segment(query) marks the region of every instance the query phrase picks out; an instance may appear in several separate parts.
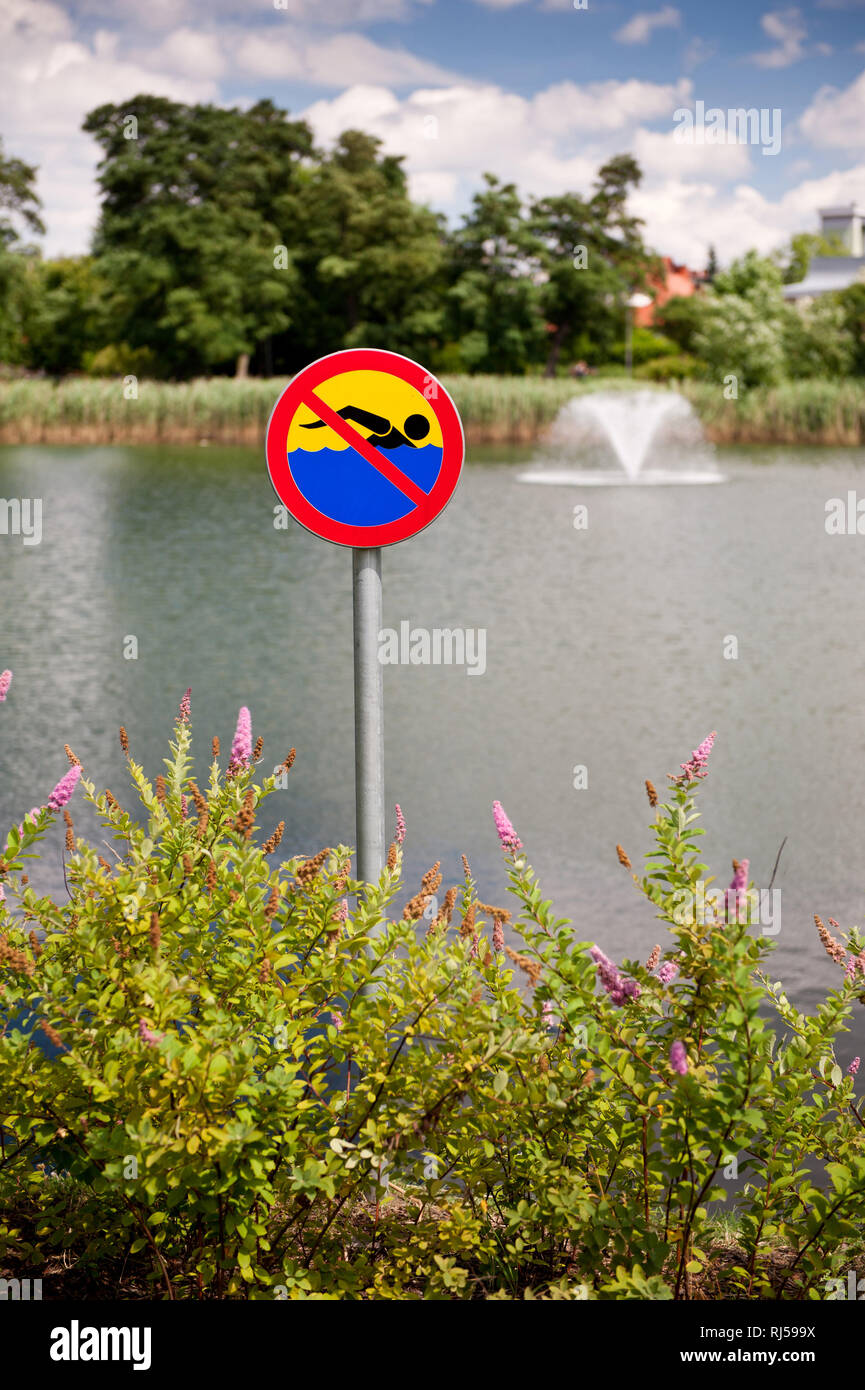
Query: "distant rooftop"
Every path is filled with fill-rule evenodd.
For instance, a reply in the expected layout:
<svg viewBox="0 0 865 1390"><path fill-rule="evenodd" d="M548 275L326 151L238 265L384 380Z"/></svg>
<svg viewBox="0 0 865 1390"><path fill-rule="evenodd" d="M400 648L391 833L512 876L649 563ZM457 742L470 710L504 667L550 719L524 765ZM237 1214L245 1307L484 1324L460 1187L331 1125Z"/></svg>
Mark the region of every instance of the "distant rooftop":
<svg viewBox="0 0 865 1390"><path fill-rule="evenodd" d="M812 259L808 273L803 281L783 286L783 297L787 300L815 297L844 289L865 277L865 256L861 257L816 257Z"/></svg>

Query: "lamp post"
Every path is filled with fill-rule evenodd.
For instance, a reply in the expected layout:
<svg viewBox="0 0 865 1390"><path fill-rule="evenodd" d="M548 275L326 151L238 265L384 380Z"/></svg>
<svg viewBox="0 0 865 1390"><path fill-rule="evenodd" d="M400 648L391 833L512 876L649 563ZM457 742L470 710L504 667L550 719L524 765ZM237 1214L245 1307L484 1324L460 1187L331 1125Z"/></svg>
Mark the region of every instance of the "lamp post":
<svg viewBox="0 0 865 1390"><path fill-rule="evenodd" d="M626 299L625 365L628 376L632 376L633 364L633 313L635 309L649 307L652 303L652 298L644 293L634 292Z"/></svg>

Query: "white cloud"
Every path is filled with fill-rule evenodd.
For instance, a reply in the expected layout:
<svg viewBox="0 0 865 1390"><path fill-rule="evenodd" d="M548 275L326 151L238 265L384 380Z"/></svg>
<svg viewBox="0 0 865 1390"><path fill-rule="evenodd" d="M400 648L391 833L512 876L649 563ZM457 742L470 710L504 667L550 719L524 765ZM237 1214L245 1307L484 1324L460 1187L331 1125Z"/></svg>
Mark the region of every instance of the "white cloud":
<svg viewBox="0 0 865 1390"><path fill-rule="evenodd" d="M776 43L774 48L751 55L751 60L759 66L769 69L784 68L794 63L805 55L804 43L807 33L799 8L788 8L783 10L769 12L762 17L761 26L766 35Z"/></svg>
<svg viewBox="0 0 865 1390"><path fill-rule="evenodd" d="M272 0L147 0L146 4L127 9L124 17L127 24L143 29L160 30L184 22L197 22L199 29L204 21L224 20L241 24L247 29L272 12L277 22L283 17L308 24L340 28L350 25L409 19L418 7L432 4L435 0L280 0L278 5ZM116 0L77 0L76 13L117 21L119 8Z"/></svg>
<svg viewBox="0 0 865 1390"><path fill-rule="evenodd" d="M189 28L179 28L167 36L162 43L151 55L151 60L162 70L191 77L196 76L205 79L213 79L222 76L228 66L222 44L216 35L197 32Z"/></svg>
<svg viewBox="0 0 865 1390"><path fill-rule="evenodd" d="M608 80L579 85L569 81L558 83L537 94L531 103L533 117L544 130L555 131L578 130L592 132L621 130L641 120L650 120L671 115L674 109L690 98L691 84L686 78L674 84L661 84L632 79L624 81Z"/></svg>
<svg viewBox="0 0 865 1390"><path fill-rule="evenodd" d="M45 201L49 254L84 250L97 213L94 173L98 148L79 128L85 113L102 102L123 102L141 90L186 102L221 100L223 80L255 99L278 82L306 82L339 89L310 105L306 113L320 141L330 142L346 127L357 126L379 136L388 152L404 155L412 195L455 218L467 208L485 169L516 183L525 196L590 190L599 165L613 154L632 149L645 173L633 200L634 211L645 218L647 239L660 252L700 265L711 240L724 261L753 245L767 251L797 230L816 227L816 209L824 203L865 200L865 165L805 180L787 193L768 200L753 184L762 163L747 146L693 146L673 140L673 111L691 102L692 83L633 80L560 81L530 96L458 77L401 48L385 47L360 34L319 27L316 32L297 22L309 13L306 0L292 0L292 13L276 14L260 27L240 28L237 10L246 0L211 0L207 25L201 26L201 0L153 1L171 21L133 44L105 0L87 0L90 16L106 17L96 32L79 30L68 12L51 0L3 0L0 12L0 87L6 112L0 120L8 151L40 166L39 187ZM799 122L799 134L816 146L858 149L865 124L865 73L846 89L821 88ZM352 24L399 11L414 0L333 0L326 17L350 11ZM630 21L633 43L680 18L670 5ZM763 26L789 57L791 39ZM565 9L564 0L534 0L536 7ZM788 171L794 179L807 172L801 165ZM507 9L501 0L487 0L489 8Z"/></svg>
<svg viewBox="0 0 865 1390"><path fill-rule="evenodd" d="M799 120L799 129L812 144L819 147L858 148L862 146L865 127L865 69L844 91L831 86L822 87Z"/></svg>
<svg viewBox="0 0 865 1390"><path fill-rule="evenodd" d="M599 164L611 154L630 147L642 120L669 117L669 133L655 138L669 143L669 151L657 157L669 168L678 149L691 164L692 151L672 145L672 112L690 96L690 83L685 80L674 85L643 82L558 83L530 98L490 85L461 84L417 90L400 100L385 86L357 85L329 100L316 101L304 113L320 141L331 142L345 127L357 126L378 135L388 153L404 154L413 192L453 215L466 206L485 170L517 183L523 192L539 195L589 189ZM731 175L743 168L733 149L730 159ZM650 159L658 146L646 144Z"/></svg>
<svg viewBox="0 0 865 1390"><path fill-rule="evenodd" d="M681 20L680 11L671 5L665 5L661 10L654 12L642 12L637 14L613 35L614 39L624 44L642 44L647 43L655 29L679 27Z"/></svg>
<svg viewBox="0 0 865 1390"><path fill-rule="evenodd" d="M631 201L634 211L645 219L647 240L659 251L697 267L704 263L707 245L713 244L723 264L753 247L765 254L786 242L795 231L818 231L818 207L865 200L865 162L849 170L832 172L820 178L804 180L774 201L766 198L750 184L740 184L727 191L710 182L700 183L672 178L637 190Z"/></svg>
<svg viewBox="0 0 865 1390"><path fill-rule="evenodd" d="M455 218L466 208L484 170L516 183L522 194L540 196L572 190L587 193L603 160L622 149L633 150L644 171L644 181L630 199L635 213L645 219L647 242L658 251L699 268L711 242L725 262L753 246L766 253L786 241L794 231L816 228L818 206L834 201L865 200L865 167L805 181L774 201L764 196L750 179L761 167L749 145L699 146L674 141L672 129L650 130L644 123L670 111L688 94L690 83L671 86L623 82L620 105L614 84L557 84L529 99L493 86L459 85L415 91L403 98L380 86L360 86L313 104L305 113L321 141L330 142L346 126L358 125L381 137L388 152L404 154L412 195ZM613 119L608 113L630 107L628 116Z"/></svg>
<svg viewBox="0 0 865 1390"><path fill-rule="evenodd" d="M121 102L143 90L182 101L214 100L219 93L211 77L179 72L177 66L182 45L175 51L174 70L147 60L131 61L118 55L118 35L99 29L88 42L76 41L71 22L60 6L44 1L6 0L0 12L0 89L5 97L2 127L6 151L39 166L37 189L44 202L49 233L44 247L47 253L79 252L87 247L88 233L95 223L98 208L94 176L99 147L79 129L86 113L102 103Z"/></svg>
<svg viewBox="0 0 865 1390"><path fill-rule="evenodd" d="M659 132L639 128L634 134L631 148L645 174L678 179L693 175L718 181L727 181L747 175L751 168L751 148L745 143L710 145L677 141L673 131Z"/></svg>
<svg viewBox="0 0 865 1390"><path fill-rule="evenodd" d="M235 65L244 73L267 78L293 79L324 86L343 87L356 82L380 82L395 86L453 81L455 76L436 64L417 57L402 49L384 47L361 35L348 33L314 39L298 30L269 29L266 33L250 33L240 42L233 55Z"/></svg>

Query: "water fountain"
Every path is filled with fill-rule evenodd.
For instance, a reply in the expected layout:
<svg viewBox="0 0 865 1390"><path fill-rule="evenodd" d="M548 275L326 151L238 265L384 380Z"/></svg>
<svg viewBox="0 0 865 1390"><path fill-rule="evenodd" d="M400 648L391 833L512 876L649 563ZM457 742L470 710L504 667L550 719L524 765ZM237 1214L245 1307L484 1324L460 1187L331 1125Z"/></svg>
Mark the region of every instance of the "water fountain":
<svg viewBox="0 0 865 1390"><path fill-rule="evenodd" d="M716 470L713 455L690 403L678 392L644 388L631 391L620 390L594 391L566 403L544 440L545 461L554 466L565 453L570 460L576 453L588 466L580 468L548 466L518 475L519 481L557 485L605 485L699 484L723 482L723 476ZM611 452L619 463L616 469L607 468ZM651 466L654 457L661 455L664 466Z"/></svg>

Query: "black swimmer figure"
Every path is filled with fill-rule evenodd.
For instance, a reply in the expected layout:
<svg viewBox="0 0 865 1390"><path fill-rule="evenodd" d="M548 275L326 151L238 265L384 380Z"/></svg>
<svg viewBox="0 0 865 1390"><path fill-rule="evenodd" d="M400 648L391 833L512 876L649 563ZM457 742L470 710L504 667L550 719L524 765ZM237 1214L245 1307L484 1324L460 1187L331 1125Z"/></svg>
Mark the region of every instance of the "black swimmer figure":
<svg viewBox="0 0 865 1390"><path fill-rule="evenodd" d="M392 450L404 445L416 448L419 442L428 435L430 426L426 417L420 414L412 414L405 420L402 432L384 417L354 406L349 405L336 412L343 419L365 427L371 431L370 441L382 450ZM316 420L301 427L311 429L324 427L324 421Z"/></svg>

